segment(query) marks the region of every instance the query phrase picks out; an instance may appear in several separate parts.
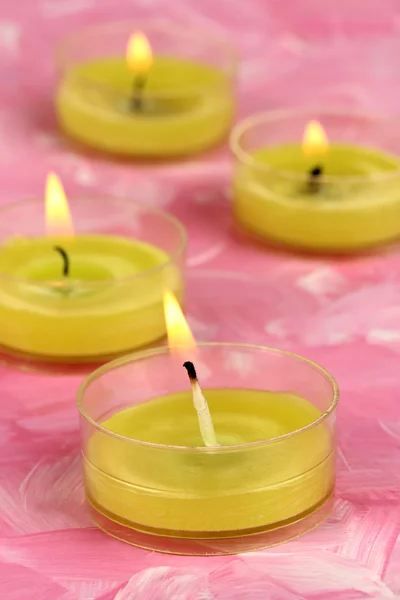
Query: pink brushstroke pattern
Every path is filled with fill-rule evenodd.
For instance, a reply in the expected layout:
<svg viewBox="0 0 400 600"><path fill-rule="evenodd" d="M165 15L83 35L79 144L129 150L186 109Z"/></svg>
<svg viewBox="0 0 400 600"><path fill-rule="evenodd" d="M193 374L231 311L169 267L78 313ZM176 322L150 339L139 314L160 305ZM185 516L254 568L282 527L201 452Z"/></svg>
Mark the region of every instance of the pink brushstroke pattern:
<svg viewBox="0 0 400 600"><path fill-rule="evenodd" d="M286 600L314 600L400 597L400 384L398 371L400 347L400 254L396 247L375 256L338 260L294 256L259 248L234 230L229 208L230 157L225 147L188 162L142 168L76 153L57 131L51 106L54 74L52 50L60 36L92 21L157 15L229 34L237 40L242 60L239 81L239 116L274 107L323 103L399 115L400 93L398 74L400 7L397 0L338 0L328 3L317 0L250 0L236 3L208 0L15 0L11 3L1 0L0 37L0 203L42 193L45 174L51 167L61 174L68 192L85 191L131 196L168 209L188 224L190 235L189 319L198 339L238 340L275 345L302 353L330 368L342 385L342 402L339 413L338 499L331 519L307 536L278 548L243 556L206 559L153 554L119 543L92 527L85 512L80 469L78 422L74 399L80 378L53 378L0 370L0 595L8 600Z"/></svg>

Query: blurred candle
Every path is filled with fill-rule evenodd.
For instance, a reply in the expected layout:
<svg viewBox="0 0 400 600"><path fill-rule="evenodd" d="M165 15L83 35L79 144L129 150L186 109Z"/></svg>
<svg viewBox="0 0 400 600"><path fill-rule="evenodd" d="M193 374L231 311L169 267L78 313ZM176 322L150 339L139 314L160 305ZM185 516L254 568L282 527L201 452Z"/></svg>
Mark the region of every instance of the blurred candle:
<svg viewBox="0 0 400 600"><path fill-rule="evenodd" d="M104 56L104 48L116 45L114 37L118 35L118 28L96 27L87 31L87 56L81 54L80 61L75 60L73 39L67 46L68 51L64 53L65 64L56 99L57 112L62 129L74 139L98 150L127 156L166 157L196 153L216 144L228 133L234 114L234 103L231 66L218 65L218 58L223 56L223 42L191 37L190 50L181 45L182 56L176 56L176 42L174 33L154 25L150 29L156 39L169 40L174 50L169 54L157 53L153 56L151 46L143 31L128 35L125 57ZM119 33L124 44L125 29ZM80 50L84 45L82 39L77 43ZM101 54L95 44L101 44ZM215 46L214 62L211 55ZM198 46L199 58L195 58ZM186 59L186 53L194 57Z"/></svg>
<svg viewBox="0 0 400 600"><path fill-rule="evenodd" d="M178 296L182 296L183 284L181 270L166 252L154 245L120 236L101 234L74 235L73 227L61 181L52 173L48 176L46 192L46 209L47 237L16 237L6 240L0 249L0 344L11 351L56 361L102 360L151 343L165 336L162 297L164 285L172 284Z"/></svg>
<svg viewBox="0 0 400 600"><path fill-rule="evenodd" d="M398 185L400 177L400 159L383 151L360 145L334 142L328 144L327 136L319 121L311 120L305 127L302 143L286 143L288 128L284 116L277 115L275 124L273 115L260 115L249 119L238 125L232 133L231 147L236 158L233 181L233 211L238 222L257 237L297 248L321 252L328 251L339 252L358 251L396 238L400 233L400 196ZM277 130L281 123L283 143L262 144L262 137L268 142L270 129ZM279 139L279 133L273 137Z"/></svg>

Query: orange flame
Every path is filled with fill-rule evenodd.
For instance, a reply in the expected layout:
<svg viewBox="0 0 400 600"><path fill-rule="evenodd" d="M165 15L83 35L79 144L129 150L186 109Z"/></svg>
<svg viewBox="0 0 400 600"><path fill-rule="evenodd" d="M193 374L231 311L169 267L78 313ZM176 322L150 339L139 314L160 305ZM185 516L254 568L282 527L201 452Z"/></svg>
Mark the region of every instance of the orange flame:
<svg viewBox="0 0 400 600"><path fill-rule="evenodd" d="M168 340L168 344L171 350L178 347L185 350L192 350L196 348L196 343L176 297L171 291L165 290L163 297L164 309Z"/></svg>
<svg viewBox="0 0 400 600"><path fill-rule="evenodd" d="M136 32L130 36L127 47L126 56L126 60L129 68L136 73L146 74L152 65L153 59L150 43L144 34L140 32Z"/></svg>
<svg viewBox="0 0 400 600"><path fill-rule="evenodd" d="M55 173L51 172L47 175L45 197L46 230L48 234L53 236L72 237L74 234L72 221L69 210L68 204L63 187L59 179Z"/></svg>
<svg viewBox="0 0 400 600"><path fill-rule="evenodd" d="M304 132L302 146L303 155L312 157L314 156L326 154L329 148L328 138L324 130L318 121L310 121L307 125Z"/></svg>

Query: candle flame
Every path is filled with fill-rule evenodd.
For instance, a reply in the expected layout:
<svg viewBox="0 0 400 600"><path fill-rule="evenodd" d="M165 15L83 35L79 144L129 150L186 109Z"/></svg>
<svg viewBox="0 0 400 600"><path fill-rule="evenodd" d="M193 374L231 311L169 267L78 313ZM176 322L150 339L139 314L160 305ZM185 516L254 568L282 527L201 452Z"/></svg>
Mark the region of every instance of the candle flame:
<svg viewBox="0 0 400 600"><path fill-rule="evenodd" d="M185 350L192 350L196 348L196 343L176 297L171 291L165 290L163 298L164 308L168 340L168 344L171 350L177 347L181 347Z"/></svg>
<svg viewBox="0 0 400 600"><path fill-rule="evenodd" d="M305 129L303 137L302 149L305 156L319 156L327 153L329 146L327 135L319 122L314 120L308 123Z"/></svg>
<svg viewBox="0 0 400 600"><path fill-rule="evenodd" d="M150 43L144 34L140 32L136 32L131 35L128 41L126 56L128 66L134 73L146 74L152 65L153 59Z"/></svg>
<svg viewBox="0 0 400 600"><path fill-rule="evenodd" d="M53 236L72 237L74 236L73 226L65 193L61 182L55 173L51 172L47 175L45 197L46 230L48 234Z"/></svg>

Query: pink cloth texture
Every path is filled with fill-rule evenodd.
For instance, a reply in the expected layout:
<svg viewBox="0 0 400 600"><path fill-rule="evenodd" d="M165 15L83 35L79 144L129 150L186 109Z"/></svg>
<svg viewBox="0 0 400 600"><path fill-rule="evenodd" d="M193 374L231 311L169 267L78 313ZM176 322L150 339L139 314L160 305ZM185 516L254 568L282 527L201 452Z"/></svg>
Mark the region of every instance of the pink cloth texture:
<svg viewBox="0 0 400 600"><path fill-rule="evenodd" d="M60 175L69 194L79 191L133 197L171 211L187 225L190 236L188 260L188 316L197 338L263 343L303 354L328 368L340 383L337 500L332 516L322 526L298 540L265 551L227 557L201 558L170 556L143 551L114 540L92 526L84 505L80 461L78 416L74 398L81 377L53 377L0 369L0 598L11 600L337 600L400 598L400 256L397 246L371 256L339 258L299 256L260 247L235 231L229 206L230 156L226 145L200 158L156 166L121 163L77 151L57 132L52 103L55 83L54 48L61 36L85 24L112 20L160 16L176 22L227 34L236 40L241 58L238 86L239 117L258 111L286 106L339 106L400 116L400 6L397 0L294 0L248 0L244 2L212 0L0 0L0 203L43 194L45 175L51 168Z"/></svg>

